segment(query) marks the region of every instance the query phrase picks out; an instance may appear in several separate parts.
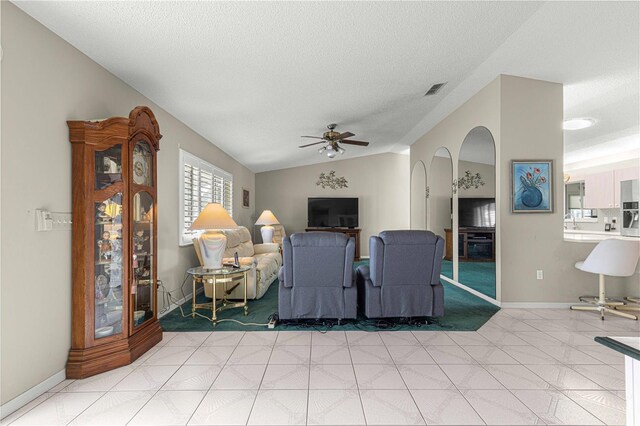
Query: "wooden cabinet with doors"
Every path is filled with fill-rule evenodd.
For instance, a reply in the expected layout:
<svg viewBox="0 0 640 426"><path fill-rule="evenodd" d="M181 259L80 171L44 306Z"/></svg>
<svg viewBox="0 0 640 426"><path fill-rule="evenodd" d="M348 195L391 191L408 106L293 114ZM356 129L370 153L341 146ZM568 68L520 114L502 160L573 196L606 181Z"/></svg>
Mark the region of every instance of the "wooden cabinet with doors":
<svg viewBox="0 0 640 426"><path fill-rule="evenodd" d="M612 171L586 175L585 178L584 208L592 209L601 208L614 208L614 195L613 191L614 187L614 175Z"/></svg>
<svg viewBox="0 0 640 426"><path fill-rule="evenodd" d="M464 262L495 262L495 228L459 228L458 233L458 260ZM453 239L453 230L449 228L445 228L445 251L444 260L453 261L453 254L455 249Z"/></svg>
<svg viewBox="0 0 640 426"><path fill-rule="evenodd" d="M620 190L622 181L640 179L640 168L636 167L631 167L633 168L618 169L614 171L614 208L622 208Z"/></svg>
<svg viewBox="0 0 640 426"><path fill-rule="evenodd" d="M640 175L640 169L636 167L631 168L618 169L584 176L585 187L584 208L594 209L621 208L620 193L620 182L627 180L638 179ZM573 178L572 181L577 180L577 178Z"/></svg>
<svg viewBox="0 0 640 426"><path fill-rule="evenodd" d="M67 378L79 379L129 364L161 340L162 332L157 319L157 153L161 136L157 121L148 107L136 107L127 118L115 117L100 121L68 121L72 151L73 230L72 253L72 341L66 369Z"/></svg>

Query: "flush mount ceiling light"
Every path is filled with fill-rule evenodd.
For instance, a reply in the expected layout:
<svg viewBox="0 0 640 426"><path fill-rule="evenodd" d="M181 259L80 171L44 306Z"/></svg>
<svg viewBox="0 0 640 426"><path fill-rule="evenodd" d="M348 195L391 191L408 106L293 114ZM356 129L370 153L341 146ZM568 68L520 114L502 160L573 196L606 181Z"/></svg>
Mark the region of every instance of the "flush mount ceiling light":
<svg viewBox="0 0 640 426"><path fill-rule="evenodd" d="M590 118L579 118L575 119L565 120L563 123L563 130L578 130L587 128L592 126L595 124L595 120Z"/></svg>

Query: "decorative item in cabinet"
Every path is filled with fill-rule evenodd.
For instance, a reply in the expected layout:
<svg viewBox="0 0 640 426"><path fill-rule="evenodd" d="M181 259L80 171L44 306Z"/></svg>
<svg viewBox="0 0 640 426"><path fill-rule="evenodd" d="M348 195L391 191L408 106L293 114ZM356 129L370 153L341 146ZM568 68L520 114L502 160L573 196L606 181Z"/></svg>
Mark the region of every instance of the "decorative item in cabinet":
<svg viewBox="0 0 640 426"><path fill-rule="evenodd" d="M101 121L69 121L73 169L72 185L73 197L72 292L72 344L66 368L67 378L80 379L131 363L163 338L157 318L157 261L154 257L157 252L157 206L156 169L160 135L157 122L149 107L136 107L127 118L116 117Z"/></svg>

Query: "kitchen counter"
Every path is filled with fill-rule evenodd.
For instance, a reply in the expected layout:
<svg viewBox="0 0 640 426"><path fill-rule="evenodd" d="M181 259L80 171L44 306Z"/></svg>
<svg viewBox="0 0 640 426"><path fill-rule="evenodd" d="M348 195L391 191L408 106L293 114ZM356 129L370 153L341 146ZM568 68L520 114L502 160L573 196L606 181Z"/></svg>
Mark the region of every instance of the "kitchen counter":
<svg viewBox="0 0 640 426"><path fill-rule="evenodd" d="M640 237L622 236L618 231L609 232L601 231L579 230L581 229L573 230L564 230L564 240L569 242L596 243L607 239L612 238L635 241L640 241Z"/></svg>
<svg viewBox="0 0 640 426"><path fill-rule="evenodd" d="M626 425L640 425L640 337L595 337L595 341L619 353L623 354L625 358L626 418Z"/></svg>

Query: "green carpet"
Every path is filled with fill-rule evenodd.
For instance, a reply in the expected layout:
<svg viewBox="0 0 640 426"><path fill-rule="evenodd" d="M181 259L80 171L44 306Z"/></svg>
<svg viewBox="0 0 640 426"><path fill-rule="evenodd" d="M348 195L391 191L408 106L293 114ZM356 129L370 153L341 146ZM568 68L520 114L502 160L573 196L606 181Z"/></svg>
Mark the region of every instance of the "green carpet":
<svg viewBox="0 0 640 426"><path fill-rule="evenodd" d="M496 297L496 290L495 286L496 280L495 262L459 262L459 274L458 281L463 284L478 291L483 294L495 299ZM453 264L451 261L443 260L441 274L452 279L453 279Z"/></svg>
<svg viewBox="0 0 640 426"><path fill-rule="evenodd" d="M477 330L497 312L499 308L455 286L443 281L445 296L445 316L435 319L435 323L421 326L411 325L403 325L392 328L396 330L429 330L470 331ZM264 326L253 325L247 326L234 322L219 322L214 328L210 321L201 317L191 318L191 300L180 306L187 317L183 317L180 309L175 309L160 319L160 323L164 331L209 331L213 330L226 331L247 331L254 330L271 331ZM278 283L276 279L261 299L249 301L249 316L244 316L241 309L231 309L218 313L218 320L225 319L232 319L246 323L267 323L270 315L278 311ZM357 321L335 326L331 330L362 330L373 331L377 329L373 321L360 317ZM274 330L308 330L309 326L299 325L278 325ZM210 310L199 309L198 312L208 317L212 316ZM201 293L197 299L198 303L209 301ZM368 264L367 260L354 263L354 268L362 264Z"/></svg>

